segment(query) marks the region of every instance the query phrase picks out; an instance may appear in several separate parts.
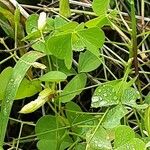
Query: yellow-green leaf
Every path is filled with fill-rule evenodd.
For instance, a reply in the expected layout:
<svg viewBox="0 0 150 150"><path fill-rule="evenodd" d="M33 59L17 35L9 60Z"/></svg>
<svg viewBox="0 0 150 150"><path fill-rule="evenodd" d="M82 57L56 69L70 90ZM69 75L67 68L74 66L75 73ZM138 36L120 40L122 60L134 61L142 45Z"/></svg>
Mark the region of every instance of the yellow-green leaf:
<svg viewBox="0 0 150 150"><path fill-rule="evenodd" d="M150 135L150 105L147 109L146 107L144 118L144 120L145 128L148 133L149 137Z"/></svg>
<svg viewBox="0 0 150 150"><path fill-rule="evenodd" d="M59 0L59 5L60 11L59 11L61 15L62 15L66 17L70 17L71 13L69 5L69 0Z"/></svg>
<svg viewBox="0 0 150 150"><path fill-rule="evenodd" d="M26 113L31 113L35 111L43 105L46 103L44 102L46 102L51 98L52 98L55 93L56 92L50 89L51 88L47 88L45 89L39 93L39 95L37 99L33 101L32 101L24 106L19 112L19 113L28 114Z"/></svg>

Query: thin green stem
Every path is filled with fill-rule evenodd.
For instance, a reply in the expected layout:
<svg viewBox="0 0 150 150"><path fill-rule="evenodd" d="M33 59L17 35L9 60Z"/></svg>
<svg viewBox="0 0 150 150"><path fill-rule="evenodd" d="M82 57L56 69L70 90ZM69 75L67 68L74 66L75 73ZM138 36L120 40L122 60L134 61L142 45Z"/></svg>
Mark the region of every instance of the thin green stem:
<svg viewBox="0 0 150 150"><path fill-rule="evenodd" d="M139 127L142 137L144 137L142 126L138 116L136 112L136 110L134 110L134 113Z"/></svg>
<svg viewBox="0 0 150 150"><path fill-rule="evenodd" d="M132 58L133 57L134 58L133 62L135 70L135 74L137 77L139 73L138 72L138 62L137 55L138 51L137 44L137 33L136 22L135 13L135 9L134 0L132 0L131 3L131 13L132 27L132 36L131 34L132 42L132 50L130 52L129 57Z"/></svg>
<svg viewBox="0 0 150 150"><path fill-rule="evenodd" d="M138 89L138 90L140 93L141 95L141 87L139 77L138 60L137 56L138 52L137 41L137 29L136 25L135 10L136 12L135 7L134 0L132 0L131 3L131 14L132 28L132 32L131 36L132 40L132 50L129 55L130 58L134 57L133 58L133 63L135 71L135 76L137 76L137 80L136 82ZM142 102L142 97L140 100L141 104Z"/></svg>
<svg viewBox="0 0 150 150"><path fill-rule="evenodd" d="M107 114L109 110L109 108L108 108L105 113L100 120L98 124L94 130L94 131L91 136L87 143L86 150L88 150L88 144L90 143L94 136L101 124Z"/></svg>

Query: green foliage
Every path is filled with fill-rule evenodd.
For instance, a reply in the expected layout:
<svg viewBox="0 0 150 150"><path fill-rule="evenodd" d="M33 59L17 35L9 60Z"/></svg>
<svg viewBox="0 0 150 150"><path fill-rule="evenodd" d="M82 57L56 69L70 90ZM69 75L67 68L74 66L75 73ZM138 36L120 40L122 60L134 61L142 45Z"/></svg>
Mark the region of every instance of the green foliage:
<svg viewBox="0 0 150 150"><path fill-rule="evenodd" d="M83 53L80 53L79 60L78 72L89 72L94 70L98 67L100 66L102 60L98 57L97 57L89 51L87 51Z"/></svg>
<svg viewBox="0 0 150 150"><path fill-rule="evenodd" d="M126 126L120 126L116 128L115 132L115 136L114 147L116 148L125 144L129 141L135 137L135 134L133 130L130 130L132 129Z"/></svg>
<svg viewBox="0 0 150 150"><path fill-rule="evenodd" d="M87 132L88 132L90 128L94 128L92 127L97 124L97 119L93 116L89 114L84 114L81 109L78 105L72 102L68 102L70 103L67 103L65 109L66 107L66 115L70 126L72 131L77 134L81 136L85 136Z"/></svg>
<svg viewBox="0 0 150 150"><path fill-rule="evenodd" d="M1 18L0 21L0 25L1 27L9 37L14 38L14 32L12 27L10 27L12 26L8 24L7 20L3 20L3 18Z"/></svg>
<svg viewBox="0 0 150 150"><path fill-rule="evenodd" d="M106 1L100 0L93 0L92 7L95 13L99 16L106 15L108 8L110 0L104 0Z"/></svg>
<svg viewBox="0 0 150 150"><path fill-rule="evenodd" d="M58 139L56 140L49 140L49 139L47 140L43 139L39 141L38 140L37 147L39 150L44 150L42 149L47 150L49 150L49 148L54 149L52 150L57 150L57 146ZM59 149L59 150L63 150L68 147L71 143L68 141L62 141L61 145L59 147L58 145ZM52 137L49 138L52 139L54 138Z"/></svg>
<svg viewBox="0 0 150 150"><path fill-rule="evenodd" d="M133 88L129 86L132 86L128 84L131 82L126 82L122 80L120 81L114 80L114 81L106 83L103 85L99 85L101 86L97 87L92 98L92 107L99 107L113 105L117 105L121 103L122 104L126 105L140 109L145 109L147 106L147 104L139 105L136 104L136 100L140 98L139 92L138 92Z"/></svg>
<svg viewBox="0 0 150 150"><path fill-rule="evenodd" d="M84 29L82 30L77 32L77 33L87 49L88 50L92 53L97 56L99 56L100 52L99 54L99 48L101 48L103 46L105 38L104 33L104 32L97 27L93 27L88 29Z"/></svg>
<svg viewBox="0 0 150 150"><path fill-rule="evenodd" d="M17 92L18 89L20 84L24 77L27 71L34 61L35 61L39 58L44 56L44 55L38 52L31 51L31 52L26 53L18 62L14 68L13 71L12 75L11 75L5 91L4 100L2 102L1 107L0 120L1 124L0 125L0 146L1 148L3 146L3 142L5 137L5 134L10 113L13 102L14 98L15 99Z"/></svg>
<svg viewBox="0 0 150 150"><path fill-rule="evenodd" d="M135 138L135 134L133 130L129 127L125 126L120 126L116 128L115 135L114 146L116 150L127 150L125 149L133 150L131 149L142 150L140 149L144 150L146 149L146 145L145 144L141 139L137 138Z"/></svg>
<svg viewBox="0 0 150 150"><path fill-rule="evenodd" d="M25 78L24 78L20 84L20 85L17 92L15 99L22 99L28 97L30 97L41 91L41 87L40 82L38 79L31 80L31 81Z"/></svg>
<svg viewBox="0 0 150 150"><path fill-rule="evenodd" d="M63 91L60 95L59 101L63 102L63 103L71 101L75 96L81 93L86 84L87 78L86 74L82 73L77 75L65 86L65 89L64 87Z"/></svg>
<svg viewBox="0 0 150 150"><path fill-rule="evenodd" d="M90 131L89 129L89 131L86 135L87 145L86 149L89 150L98 150L96 149L103 150L101 149L105 150L112 149L112 147L109 139L108 138L108 134L106 130L101 126L99 126L99 127L96 131L94 135L93 134L92 130Z"/></svg>
<svg viewBox="0 0 150 150"><path fill-rule="evenodd" d="M30 15L25 21L19 9L22 5L14 10L8 6L12 6L11 1L2 0L0 3L0 25L2 29L6 34L5 38L0 37L0 52L6 52L11 56L2 56L0 63L3 69L0 74L0 134L0 150L5 144L11 145L10 149L19 149L19 144L30 141L29 138L37 137L37 148L41 150L50 148L54 150L108 150L112 149L117 150L145 150L149 146L150 128L150 96L148 84L149 80L149 72L144 70L149 68L147 55L148 39L149 32L146 25L147 18L142 15L142 28L138 22L138 29L135 23L139 16L135 16L136 13L141 14L145 11L143 2L135 4L133 0L124 4L122 9L122 2L106 0L92 0L92 10L83 6L89 4L81 2L82 7L76 7L67 0L59 0L59 8L44 8L40 10L52 11L48 15L43 12L45 20L39 24L40 16L36 13ZM14 126L16 121L21 123L19 135L16 134L12 142L8 136L9 141L4 141L9 117L11 120L8 128ZM11 110L14 100L17 100L24 105L19 112L19 118L12 119ZM36 113L37 123L33 124L19 120L21 114ZM25 124L30 125L35 125L35 132L31 132L32 136L22 137ZM7 68L2 64L9 60L14 63L7 65ZM27 98L32 99L29 103L25 105L23 100ZM141 8L142 12L138 9L134 9L134 7ZM10 37L12 41L8 45ZM116 8L112 11L112 6ZM135 61L140 59L140 63ZM130 13L130 4L132 9ZM76 10L78 8L79 8L84 10ZM38 58L40 63L36 62ZM12 44L14 47L11 51ZM148 93L146 97L144 93ZM13 115L17 113L12 112Z"/></svg>
<svg viewBox="0 0 150 150"><path fill-rule="evenodd" d="M150 105L147 109L146 107L144 118L144 120L145 128L149 136L150 134Z"/></svg>
<svg viewBox="0 0 150 150"><path fill-rule="evenodd" d="M58 148L62 150L69 146L70 145L72 141L69 137L67 133L67 130L66 132L62 121L61 118L52 116L50 115L46 115L48 116L42 116L44 117L40 118L36 124L35 131L39 140L40 140L37 145L39 149L48 149L50 147L54 149L55 150Z"/></svg>
<svg viewBox="0 0 150 150"><path fill-rule="evenodd" d="M26 22L26 30L27 34L29 34L37 30L38 28L37 27L38 15L35 14L30 16L29 17Z"/></svg>
<svg viewBox="0 0 150 150"><path fill-rule="evenodd" d="M90 20L85 23L86 26L90 28L91 27L95 27L96 26L102 28L104 26L110 26L111 24L108 17L105 15L101 16L100 16L96 18Z"/></svg>
<svg viewBox="0 0 150 150"><path fill-rule="evenodd" d="M61 15L65 16L66 17L70 17L71 15L71 13L69 5L69 0L60 0L59 3L59 5L60 11L59 11Z"/></svg>
<svg viewBox="0 0 150 150"><path fill-rule="evenodd" d="M115 90L116 80L114 82L106 83L103 85L98 86L95 91L93 95L92 100L91 106L94 107L99 107L104 106L115 105L119 103L119 100L117 95L117 91Z"/></svg>
<svg viewBox="0 0 150 150"><path fill-rule="evenodd" d="M24 78L22 82L21 82L17 92L17 94L15 98L16 99L22 99L27 97L31 97L32 96L40 91L41 91L40 81L36 79L35 79L31 81L27 80L29 79ZM1 88L0 93L0 100L3 100L4 98L5 92L7 85L8 84L10 79L13 72L13 68L9 67L8 67L2 71L0 75L0 83L1 81L0 87L1 85L0 90Z"/></svg>
<svg viewBox="0 0 150 150"><path fill-rule="evenodd" d="M53 62L57 62L56 63L58 67L58 69L61 73L62 72L68 76L75 75L76 75L76 72L74 68L69 69L65 66L64 61L60 60L56 59L58 60L54 59Z"/></svg>
<svg viewBox="0 0 150 150"><path fill-rule="evenodd" d="M13 68L9 67L6 68L1 72L0 77L0 84L1 82L0 87L1 90L0 91L0 100L3 100L4 98L6 87L10 79L11 75L13 71Z"/></svg>
<svg viewBox="0 0 150 150"><path fill-rule="evenodd" d="M64 59L66 67L69 69L71 68L72 61L72 57L73 53L72 55L71 42L71 34L65 34L56 36L51 37L51 35L46 42L47 48L47 54L51 54L55 56L60 59Z"/></svg>
<svg viewBox="0 0 150 150"><path fill-rule="evenodd" d="M118 105L114 107L115 108L110 109L108 113L106 115L103 121L102 125L106 128L112 128L116 127L120 124L120 120L128 113L127 109L123 106L122 105Z"/></svg>
<svg viewBox="0 0 150 150"><path fill-rule="evenodd" d="M63 73L59 71L51 71L47 73L40 77L40 80L43 81L56 82L60 82L66 80L67 76Z"/></svg>

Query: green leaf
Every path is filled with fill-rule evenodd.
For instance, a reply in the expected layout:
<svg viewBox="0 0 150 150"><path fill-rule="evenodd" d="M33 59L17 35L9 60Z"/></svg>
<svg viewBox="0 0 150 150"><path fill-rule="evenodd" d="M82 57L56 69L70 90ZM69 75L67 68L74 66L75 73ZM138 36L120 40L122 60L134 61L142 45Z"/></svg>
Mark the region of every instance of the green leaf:
<svg viewBox="0 0 150 150"><path fill-rule="evenodd" d="M12 27L11 28L11 24L10 26L8 22L3 20L0 18L0 25L1 27L4 31L9 37L14 38L14 31Z"/></svg>
<svg viewBox="0 0 150 150"><path fill-rule="evenodd" d="M70 17L71 15L71 13L69 5L69 0L59 0L59 10L60 8L59 12L60 14L66 17Z"/></svg>
<svg viewBox="0 0 150 150"><path fill-rule="evenodd" d="M86 144L84 143L77 143L75 147L75 150L85 150L86 148Z"/></svg>
<svg viewBox="0 0 150 150"><path fill-rule="evenodd" d="M87 51L83 53L80 53L79 59L79 63L78 70L80 72L89 72L94 70L99 67L101 63L101 59L97 57L89 51Z"/></svg>
<svg viewBox="0 0 150 150"><path fill-rule="evenodd" d="M40 31L38 30L36 30L30 33L21 40L23 41L28 40L32 41L30 40L34 40L41 37ZM35 44L36 44L36 43L35 42Z"/></svg>
<svg viewBox="0 0 150 150"><path fill-rule="evenodd" d="M119 103L119 99L117 94L117 90L116 92L114 85L111 85L111 83L109 84L110 83L102 85L101 85L98 87L96 89L93 96L92 97L92 101L91 106L96 108L104 106L117 105Z"/></svg>
<svg viewBox="0 0 150 150"><path fill-rule="evenodd" d="M86 84L87 77L86 74L82 73L77 75L65 86L66 87L62 90L64 91L60 94L60 96L59 100L64 103L67 102L71 101L75 96L81 93Z"/></svg>
<svg viewBox="0 0 150 150"><path fill-rule="evenodd" d="M67 77L66 74L62 73L64 72L56 71L51 71L47 73L40 77L39 79L42 81L56 82L58 82L65 81Z"/></svg>
<svg viewBox="0 0 150 150"><path fill-rule="evenodd" d="M46 46L44 42L42 41L37 41L36 43L32 45L32 48L37 51L41 52L46 53ZM32 33L31 32L31 34L32 34ZM29 35L30 35L30 34L29 33ZM40 37L40 34L39 35ZM34 38L35 38L35 37L34 36Z"/></svg>
<svg viewBox="0 0 150 150"><path fill-rule="evenodd" d="M45 30L50 32L51 31L55 30L54 29L54 19L52 18L47 18L46 23Z"/></svg>
<svg viewBox="0 0 150 150"><path fill-rule="evenodd" d="M99 56L99 47L100 49L103 45L105 40L105 36L103 31L97 27L92 27L94 28L85 29L77 32L80 37L83 41L88 50L94 54L94 55Z"/></svg>
<svg viewBox="0 0 150 150"><path fill-rule="evenodd" d="M94 127L97 122L97 118L96 118L93 116L89 114L85 114L77 104L71 101L67 103L65 108L66 112L67 118L71 127L71 130L76 133L82 136L86 136L85 135L89 129Z"/></svg>
<svg viewBox="0 0 150 150"><path fill-rule="evenodd" d="M9 22L12 27L13 29L15 25L14 22L14 15L9 11L8 10L1 7L0 8L0 15L3 15Z"/></svg>
<svg viewBox="0 0 150 150"><path fill-rule="evenodd" d="M150 135L150 105L145 111L144 118L144 122L145 128L148 133L149 137Z"/></svg>
<svg viewBox="0 0 150 150"><path fill-rule="evenodd" d="M123 106L122 105L118 105L116 106L110 110L108 112L105 117L103 121L103 126L106 128L113 128L119 125L120 124L120 120L128 113L127 109Z"/></svg>
<svg viewBox="0 0 150 150"><path fill-rule="evenodd" d="M72 140L71 139L66 132L65 126L62 121L62 118L60 118L57 116L47 115L42 117L37 121L35 129L35 133L37 134L37 137L41 142L37 145L41 147L45 146L43 144L43 140L48 140L49 142L47 143L52 144L51 142L54 141L53 145L50 145L54 148L55 148L54 145L58 146L60 143L62 147L65 147L67 143L67 146L71 144L69 143L72 143ZM48 147L49 149L49 146Z"/></svg>
<svg viewBox="0 0 150 150"><path fill-rule="evenodd" d="M56 150L57 146L57 141L56 140L48 139L50 140L43 139L41 140L39 140L37 144L37 146L38 150L49 150L51 147L52 150Z"/></svg>
<svg viewBox="0 0 150 150"><path fill-rule="evenodd" d="M12 74L13 70L13 68L9 67L6 68L1 72L0 77L0 100L3 100L4 98L6 88Z"/></svg>
<svg viewBox="0 0 150 150"><path fill-rule="evenodd" d="M38 15L37 14L33 14L29 16L26 22L26 30L27 34L29 34L38 30L37 24L38 20Z"/></svg>
<svg viewBox="0 0 150 150"><path fill-rule="evenodd" d="M72 49L75 51L79 51L79 52L84 50L85 49L85 45L82 39L78 34L74 33L72 33Z"/></svg>
<svg viewBox="0 0 150 150"><path fill-rule="evenodd" d="M57 29L67 24L68 24L68 20L67 22L64 18L60 17L56 17L54 20L54 28Z"/></svg>
<svg viewBox="0 0 150 150"><path fill-rule="evenodd" d="M107 14L107 12L110 0L93 0L92 5L93 10L98 16L102 16Z"/></svg>
<svg viewBox="0 0 150 150"><path fill-rule="evenodd" d="M20 12L19 8L16 8L16 9L14 13L14 18L15 28L15 32L17 33L15 33L17 37L17 39L21 40L24 36L24 31L22 26L20 22L21 21L20 18Z"/></svg>
<svg viewBox="0 0 150 150"><path fill-rule="evenodd" d="M17 91L21 82L23 79L28 69L29 69L33 62L34 62L39 58L45 56L39 52L31 51L22 56L20 60L18 61L13 70L13 72L10 79L8 84L6 88L4 100L3 100L1 105L0 122L0 148L3 147L3 144L5 136L7 125L9 118L10 113L13 102L17 93Z"/></svg>
<svg viewBox="0 0 150 150"><path fill-rule="evenodd" d="M38 142L37 144L38 150L49 150L51 148L53 150L57 150L57 142L59 141L51 139L47 140L44 139L39 141ZM64 150L72 144L72 143L65 141L63 141L60 146L59 150Z"/></svg>
<svg viewBox="0 0 150 150"><path fill-rule="evenodd" d="M65 132L65 129L59 130L57 129L63 127L60 123L62 123L58 120L60 119L56 117L51 115L47 115L42 117L37 121L35 129L35 133L37 134L37 138L41 140L45 139L47 140L52 139L56 140L54 139L61 139L61 135L62 137Z"/></svg>
<svg viewBox="0 0 150 150"><path fill-rule="evenodd" d="M104 26L111 26L110 22L108 18L108 16L107 18L104 14L104 16L100 16L96 18L90 20L85 23L85 25L89 28L97 26L97 27L102 28Z"/></svg>
<svg viewBox="0 0 150 150"><path fill-rule="evenodd" d="M129 127L124 125L117 127L115 131L115 137L114 144L115 150L134 150L132 149L137 150L146 150L146 148L145 144L141 139L135 138L135 134L133 130Z"/></svg>
<svg viewBox="0 0 150 150"><path fill-rule="evenodd" d="M145 98L145 102L150 105L150 91Z"/></svg>
<svg viewBox="0 0 150 150"><path fill-rule="evenodd" d="M75 51L83 51L85 49L85 45L82 39L77 33L79 31L84 30L85 25L86 24L82 23L77 26L72 34L72 49Z"/></svg>
<svg viewBox="0 0 150 150"><path fill-rule="evenodd" d="M58 35L59 34L63 34L61 33L65 34L69 33L73 33L76 28L78 25L78 23L74 21L70 22L68 22L68 23L56 29Z"/></svg>
<svg viewBox="0 0 150 150"><path fill-rule="evenodd" d="M68 76L72 75L76 75L77 74L74 68L68 69L67 68L62 60L58 60L57 58L56 63L58 67L58 71L60 71L67 75ZM54 62L54 61L53 60L53 62Z"/></svg>
<svg viewBox="0 0 150 150"><path fill-rule="evenodd" d="M74 120L75 118L74 118L76 114L76 113L80 112L79 113L82 112L81 108L77 104L71 101L70 102L66 103L65 108L66 108L66 116L68 114L68 117L67 118L68 118L68 120L70 120L71 123L72 123L72 118ZM74 115L73 117L70 117L71 116ZM71 114L71 115L70 114ZM70 118L69 118L70 117Z"/></svg>
<svg viewBox="0 0 150 150"><path fill-rule="evenodd" d="M57 93L53 90L49 88L45 88L45 89L41 91L36 99L30 102L24 106L23 107L19 112L19 113L26 114L31 113L35 111L45 104L47 101L51 100L54 94L55 94Z"/></svg>
<svg viewBox="0 0 150 150"><path fill-rule="evenodd" d="M138 138L135 138L129 142L129 144L128 143L126 147L130 146L128 147L130 147L130 150L134 150L132 149L137 150L146 150L146 145L142 140ZM119 149L122 150L124 149ZM126 150L125 148L124 150Z"/></svg>
<svg viewBox="0 0 150 150"><path fill-rule="evenodd" d="M112 149L111 143L109 139L109 137L106 130L101 126L96 130L96 131L94 135L93 134L93 130L89 130L89 132L87 132L86 137L87 145L86 150L105 150Z"/></svg>
<svg viewBox="0 0 150 150"><path fill-rule="evenodd" d="M67 77L72 75L76 75L78 73L76 71L72 66L71 69L68 69L65 65L64 61L55 57L56 56L51 56L51 61L52 59L53 64L57 66L57 68L53 68L56 70L62 72L67 75Z"/></svg>
<svg viewBox="0 0 150 150"><path fill-rule="evenodd" d="M133 107L137 109L143 109L147 108L148 105L146 104L138 105L136 102L136 100L140 98L140 94L133 88L129 86L131 86L130 82L126 82L121 80L116 80L111 82L107 82L103 85L99 85L101 86L97 87L92 97L92 101L91 106L96 108L99 107L112 105L116 105L120 103L120 102L125 105L127 105Z"/></svg>
<svg viewBox="0 0 150 150"><path fill-rule="evenodd" d="M133 139L135 136L135 134L133 130L129 127L124 125L120 125L120 126L116 128L115 132L115 136L114 147L116 148L125 144L129 141Z"/></svg>
<svg viewBox="0 0 150 150"><path fill-rule="evenodd" d="M121 99L121 102L125 105L127 105L133 107L137 109L143 109L147 108L148 105L146 104L138 105L136 102L136 100L140 98L140 95L138 91L131 87L127 87L129 88L124 89Z"/></svg>
<svg viewBox="0 0 150 150"><path fill-rule="evenodd" d="M47 50L47 54L51 54L55 56L60 59L64 59L66 67L69 69L71 68L72 61L72 57L73 53L72 55L71 40L71 34L62 34L64 35L55 36L48 38L48 40L46 42Z"/></svg>
<svg viewBox="0 0 150 150"><path fill-rule="evenodd" d="M41 87L40 83L42 83L40 81L36 79L29 81L28 79L24 78L22 82L20 84L19 88L17 92L17 94L15 98L16 99L22 99L28 97L30 97L37 93L41 91Z"/></svg>
<svg viewBox="0 0 150 150"><path fill-rule="evenodd" d="M146 146L144 142L140 139L136 138L133 139L125 144L126 145L123 145L115 149L116 150L146 150Z"/></svg>

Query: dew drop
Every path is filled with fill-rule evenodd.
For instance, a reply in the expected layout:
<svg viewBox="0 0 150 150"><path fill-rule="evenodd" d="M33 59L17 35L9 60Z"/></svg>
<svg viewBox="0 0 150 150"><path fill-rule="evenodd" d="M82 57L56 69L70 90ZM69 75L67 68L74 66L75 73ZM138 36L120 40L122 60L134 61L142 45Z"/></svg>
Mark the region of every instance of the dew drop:
<svg viewBox="0 0 150 150"><path fill-rule="evenodd" d="M8 109L4 108L3 113L4 116L8 115L7 114L7 110Z"/></svg>
<svg viewBox="0 0 150 150"><path fill-rule="evenodd" d="M99 97L99 100L102 101L103 100L102 97Z"/></svg>
<svg viewBox="0 0 150 150"><path fill-rule="evenodd" d="M94 103L99 101L99 97L98 96L94 96L92 99L92 103L93 101Z"/></svg>
<svg viewBox="0 0 150 150"><path fill-rule="evenodd" d="M137 94L140 94L139 91L136 91Z"/></svg>
<svg viewBox="0 0 150 150"><path fill-rule="evenodd" d="M109 136L107 136L106 139L109 140L110 140Z"/></svg>
<svg viewBox="0 0 150 150"><path fill-rule="evenodd" d="M108 96L106 95L108 94L104 93L104 97Z"/></svg>
<svg viewBox="0 0 150 150"><path fill-rule="evenodd" d="M101 90L101 89L99 89L98 91L100 94Z"/></svg>
<svg viewBox="0 0 150 150"><path fill-rule="evenodd" d="M14 82L14 79L11 79L10 82Z"/></svg>

